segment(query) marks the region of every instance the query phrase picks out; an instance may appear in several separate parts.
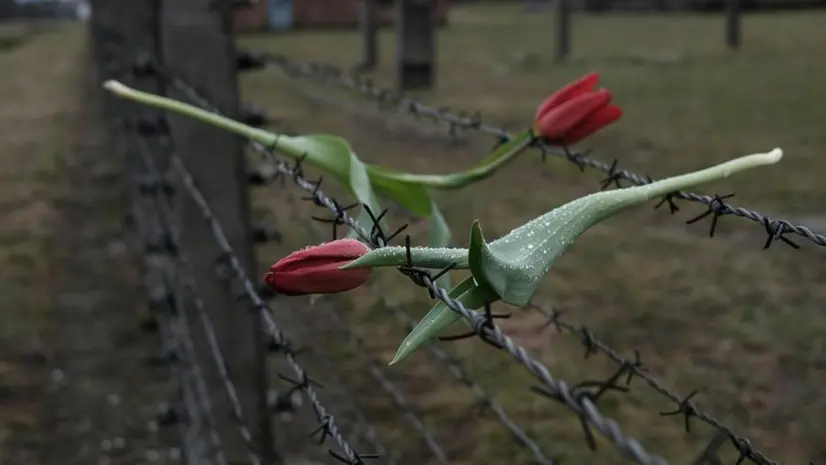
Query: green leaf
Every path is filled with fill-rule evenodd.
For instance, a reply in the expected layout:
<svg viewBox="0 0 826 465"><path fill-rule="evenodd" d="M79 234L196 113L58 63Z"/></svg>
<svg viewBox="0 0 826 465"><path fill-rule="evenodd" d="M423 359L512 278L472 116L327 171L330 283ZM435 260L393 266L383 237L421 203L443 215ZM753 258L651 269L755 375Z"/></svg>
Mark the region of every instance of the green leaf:
<svg viewBox="0 0 826 465"><path fill-rule="evenodd" d="M527 304L531 297L544 273L538 276L531 274L535 270L530 266L536 264L527 258L537 256L529 252L536 246L530 243L524 244L518 241L505 241L496 253L486 242L484 235L478 220L472 222L469 249L469 267L477 282L484 283L496 292L504 302L519 306ZM526 237L535 240L531 235Z"/></svg>
<svg viewBox="0 0 826 465"><path fill-rule="evenodd" d="M567 250L577 237L590 227L628 208L640 205L648 200L701 184L719 180L744 170L776 163L783 157L783 150L776 148L769 152L746 155L705 169L638 186L597 193L571 201L515 229L499 239L487 244L477 222L471 229L471 249L429 248L411 250L414 265L429 268L442 268L455 261L461 267L470 267L478 283L458 297L468 301L468 305L477 305L481 296L498 295L505 303L521 306L527 303L538 284L558 257ZM443 219L425 190L425 186L447 189L456 189L485 178L532 144L533 140L530 131L524 131L505 143L470 170L446 175L418 175L362 164L343 138L326 135L292 137L282 136L246 125L182 102L131 89L116 81L107 81L103 86L118 96L187 116L277 149L291 158L305 157L308 162L332 174L362 202L376 212L380 211L373 187L420 216L432 216L431 243L448 230L438 225ZM375 250L343 267L403 265L407 263L405 247L392 247ZM437 305L432 311L434 321L441 321L442 316ZM360 223L367 216L362 212Z"/></svg>
<svg viewBox="0 0 826 465"><path fill-rule="evenodd" d="M430 217L428 244L430 248L447 248L450 242L451 236L450 229L445 219L439 210L435 203L431 203L431 209L432 213ZM449 272L443 275L435 281L438 286L446 289L451 287L451 281Z"/></svg>
<svg viewBox="0 0 826 465"><path fill-rule="evenodd" d="M485 157L470 169L460 172L442 175L418 174L404 172L388 168L371 165L369 170L385 179L399 182L412 183L439 189L458 189L489 177L497 170L512 160L520 153L529 147L533 140L531 133L527 130L517 134L501 145L492 153Z"/></svg>
<svg viewBox="0 0 826 465"><path fill-rule="evenodd" d="M396 364L409 356L419 348L429 342L448 326L462 318L460 314L452 310L444 302L439 301L417 325L401 343L390 365ZM479 309L487 302L492 302L496 300L496 295L489 287L477 284L472 275L461 282L448 293L451 298L460 302L468 309Z"/></svg>
<svg viewBox="0 0 826 465"><path fill-rule="evenodd" d="M378 167L374 165L366 165L367 172L376 191L379 195L392 200L417 216L426 217L430 216L432 203L430 195L425 186L421 184L403 181L389 177L386 174L393 171L386 168Z"/></svg>
<svg viewBox="0 0 826 465"><path fill-rule="evenodd" d="M528 303L539 282L544 278L552 265L574 242L579 236L592 226L627 209L641 205L648 200L697 185L726 177L736 172L754 167L776 163L783 155L779 148L768 153L748 155L706 169L664 179L644 185L594 193L571 201L513 230L504 236L486 245L478 223L473 224L471 238L473 245L468 252L471 270L478 280L483 280L500 295L504 302L521 307Z"/></svg>
<svg viewBox="0 0 826 465"><path fill-rule="evenodd" d="M430 269L441 269L453 263L457 264L455 269L466 269L468 265L468 250L461 248L445 248L435 249L427 247L410 247L410 258L415 267ZM391 266L402 266L407 264L407 249L403 246L391 246L374 249L356 259L338 268L347 269L368 267L373 268Z"/></svg>
<svg viewBox="0 0 826 465"><path fill-rule="evenodd" d="M350 158L355 155L346 140L337 136L322 134L313 134L301 136L283 137L278 139L278 148L286 155L294 159L302 159L306 162L334 176L342 185L349 186Z"/></svg>
<svg viewBox="0 0 826 465"><path fill-rule="evenodd" d="M305 161L333 175L362 205L367 205L374 214L378 215L381 211L381 207L372 185L365 165L355 154L348 143L343 138L329 135L309 135L282 139L278 142L288 145L293 152L306 153ZM368 231L373 227L372 221L366 210L362 208L357 220L358 224L364 229ZM357 233L351 229L346 237L358 237ZM382 219L382 227L386 227L386 222Z"/></svg>

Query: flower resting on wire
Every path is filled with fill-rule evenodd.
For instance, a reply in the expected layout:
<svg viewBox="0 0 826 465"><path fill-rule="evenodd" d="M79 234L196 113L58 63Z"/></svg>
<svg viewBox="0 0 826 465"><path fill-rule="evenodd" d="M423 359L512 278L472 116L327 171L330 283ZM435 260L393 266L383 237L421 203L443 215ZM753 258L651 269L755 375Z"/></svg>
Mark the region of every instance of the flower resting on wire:
<svg viewBox="0 0 826 465"><path fill-rule="evenodd" d="M643 185L596 192L567 202L491 241L487 241L478 220L472 223L468 248L445 248L390 246L374 249L342 268L347 269L404 266L430 270L449 268L453 270L469 269L471 274L448 292L449 300L456 300L469 310L479 309L498 301L517 307L524 307L530 302L539 284L543 281L558 258L563 255L580 236L593 226L617 214L673 192L726 178L742 171L780 162L784 152L778 147L769 152L750 154L700 170L655 181ZM440 294L440 299L401 343L391 364L399 362L436 337L441 331L462 318L460 313L443 301Z"/></svg>
<svg viewBox="0 0 826 465"><path fill-rule="evenodd" d="M371 248L356 239L340 239L295 251L270 266L264 278L265 283L278 293L290 296L339 293L353 289L365 284L372 271L370 267L344 270L339 267L366 254Z"/></svg>
<svg viewBox="0 0 826 465"><path fill-rule="evenodd" d="M591 72L560 89L549 97L538 107L533 128L535 136L555 145L565 146L572 145L619 119L622 113L619 107L611 104L612 94L606 89L593 90L598 80L597 72Z"/></svg>

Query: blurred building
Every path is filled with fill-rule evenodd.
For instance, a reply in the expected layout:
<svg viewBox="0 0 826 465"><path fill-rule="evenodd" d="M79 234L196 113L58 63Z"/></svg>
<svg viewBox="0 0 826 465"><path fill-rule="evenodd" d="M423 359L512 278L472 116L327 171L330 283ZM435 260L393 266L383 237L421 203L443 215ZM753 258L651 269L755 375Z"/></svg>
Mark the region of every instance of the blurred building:
<svg viewBox="0 0 826 465"><path fill-rule="evenodd" d="M567 0L568 5L575 10L599 12L626 11L654 12L661 11L694 11L721 12L731 0ZM776 11L819 9L826 8L826 0L738 0L745 10ZM526 11L543 11L553 7L557 0L450 0L455 5L461 4L465 5L483 3L506 4L522 4Z"/></svg>
<svg viewBox="0 0 826 465"><path fill-rule="evenodd" d="M243 32L266 30L280 30L298 28L356 28L358 23L360 0L252 0L249 5L236 11L234 21L236 31ZM381 25L389 25L393 23L394 0L376 0L377 10L377 22ZM448 0L433 0L436 4L436 21L440 24L446 23Z"/></svg>
<svg viewBox="0 0 826 465"><path fill-rule="evenodd" d="M0 0L0 19L32 20L45 19L85 19L88 15L88 5L86 0Z"/></svg>

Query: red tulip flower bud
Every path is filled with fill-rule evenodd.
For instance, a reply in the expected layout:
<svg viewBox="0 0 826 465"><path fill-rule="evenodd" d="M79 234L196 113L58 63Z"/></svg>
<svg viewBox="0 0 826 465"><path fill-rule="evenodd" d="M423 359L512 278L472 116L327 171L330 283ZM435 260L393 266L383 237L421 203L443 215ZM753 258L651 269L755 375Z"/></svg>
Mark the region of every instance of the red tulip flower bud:
<svg viewBox="0 0 826 465"><path fill-rule="evenodd" d="M340 267L367 253L371 248L356 239L340 239L296 251L272 265L264 277L265 283L278 293L291 296L314 294L327 294L347 291L363 285L371 273L373 268L358 268L341 270Z"/></svg>
<svg viewBox="0 0 826 465"><path fill-rule="evenodd" d="M619 107L611 104L611 93L606 89L592 90L598 79L598 73L592 72L565 86L546 99L539 107L535 116L534 133L551 144L565 146L574 144L618 119L622 113Z"/></svg>

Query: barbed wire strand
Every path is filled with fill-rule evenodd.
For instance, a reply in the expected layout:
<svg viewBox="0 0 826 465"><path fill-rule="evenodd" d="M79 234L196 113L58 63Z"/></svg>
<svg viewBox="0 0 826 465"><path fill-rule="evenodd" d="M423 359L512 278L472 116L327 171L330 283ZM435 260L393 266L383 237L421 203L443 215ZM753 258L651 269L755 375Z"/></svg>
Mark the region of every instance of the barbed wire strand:
<svg viewBox="0 0 826 465"><path fill-rule="evenodd" d="M543 315L548 321L537 330L542 331L552 326L560 332L566 331L575 336L586 348L586 357L595 352L601 353L627 370L626 384L630 384L634 376L640 378L653 390L678 405L673 411L659 413L663 416L683 415L685 419L684 423L686 431L690 432L690 418L696 418L726 435L738 451L749 451L750 458L759 463L778 464L762 453L754 449L747 438L736 434L733 430L711 415L698 408L691 400L699 391L695 390L687 395L682 396L665 386L663 382L647 372L637 350L634 360L628 359L600 340L589 330L584 326L577 326L562 319L563 311L549 310L531 302L527 307Z"/></svg>
<svg viewBox="0 0 826 465"><path fill-rule="evenodd" d="M201 211L202 215L212 231L220 249L225 256L227 263L242 285L243 291L261 315L267 335L280 347L288 364L297 377L303 391L310 402L318 419L322 424L325 435L331 437L343 452L345 457L353 463L361 463L363 458L368 458L368 454L360 455L350 443L344 438L334 417L320 401L308 374L298 361L289 340L272 317L268 306L261 298L226 237L220 224L212 212L211 208L196 185L192 176L179 156L173 156L171 164L182 178L184 186Z"/></svg>
<svg viewBox="0 0 826 465"><path fill-rule="evenodd" d="M554 462L549 459L541 449L515 421L511 419L502 406L471 377L459 360L452 356L436 345L429 344L422 347L434 359L442 363L449 373L461 384L470 390L479 405L492 411L500 422L510 431L517 442L529 450L538 464L550 465ZM394 302L374 283L368 283L367 287L383 307L391 311L399 322L409 331L413 329L417 323L402 306ZM295 213L293 219L301 222L320 239L324 239L324 237L310 218ZM291 193L287 193L286 198L295 208L297 204L296 196Z"/></svg>
<svg viewBox="0 0 826 465"><path fill-rule="evenodd" d="M398 458L396 452L391 452L384 444L375 428L369 421L366 414L356 401L354 395L347 386L342 375L337 367L324 350L318 350L313 347L309 348L317 358L319 362L323 365L323 369L327 376L331 377L348 408L353 415L358 426L357 430L362 430L360 435L366 441L381 458L386 465L398 465ZM314 337L307 332L307 328L302 326L298 331L303 340Z"/></svg>
<svg viewBox="0 0 826 465"><path fill-rule="evenodd" d="M176 254L179 262L180 278L184 287L189 294L191 304L196 311L206 339L209 352L222 384L240 435L244 443L250 463L254 465L261 465L262 459L257 452L236 387L229 374L226 359L220 346L212 320L206 310L202 295L192 274L194 268L183 247L176 247ZM181 235L175 224L172 208L161 192L155 195L156 207L160 218L166 229L173 238L179 239ZM148 173L151 178L157 182L162 183L163 177L151 153L146 139L141 138L141 146L139 150ZM181 316L182 324L188 325L188 318L184 312ZM191 337L187 343L192 344Z"/></svg>
<svg viewBox="0 0 826 465"><path fill-rule="evenodd" d="M402 412L404 417L421 438L438 462L444 465L451 463L446 453L430 432L424 422L415 411L400 388L385 375L384 371L370 355L363 340L340 316L336 311L329 306L327 302L319 301L314 305L321 308L328 319L337 329L339 333L345 335L347 342L353 350L364 363L365 369L383 391L389 395L391 399ZM287 198L294 200L294 196L288 192ZM312 232L316 232L313 227Z"/></svg>
<svg viewBox="0 0 826 465"><path fill-rule="evenodd" d="M446 301L447 305L470 321L476 332L491 337L498 342L503 342L506 350L524 365L545 384L549 384L557 388L556 392L562 401L584 416L604 435L616 443L622 443L622 437L616 424L610 420L594 421L599 415L590 399L581 399L581 406L577 405L571 394L570 389L564 382L555 382L541 365L531 360L525 351L516 345L496 327L491 328L488 319L476 312L465 309L448 298L446 291L441 290L425 277L423 285L436 297ZM298 185L316 196L317 186L302 177L296 177L293 168L278 159L278 172L291 176ZM636 441L630 440L634 443L617 444L621 450L638 460L651 459ZM740 443L737 447L743 456L751 459L758 463L776 463L750 449L750 445ZM215 112L211 105L183 81L175 79L175 86L200 100L199 105ZM337 210L341 209L328 197L326 207L352 227L355 220ZM257 147L258 151L267 148ZM654 456L653 460L662 460ZM319 199L323 205L323 199Z"/></svg>
<svg viewBox="0 0 826 465"><path fill-rule="evenodd" d="M188 421L197 422L199 415L195 413L199 410L206 420L207 433L211 444L211 455L215 457L218 465L228 465L221 438L217 431L217 422L203 376L189 332L186 320L186 306L178 293L173 292L174 302L174 315L169 315L167 323L167 334L172 339L166 342L177 355L177 360L172 364L176 367L184 366L190 369L183 368L184 373L181 380L177 383L184 392L183 402L186 406L185 415ZM186 395L186 376L187 371L197 394ZM132 135L125 131L123 138L127 141L132 140ZM126 150L134 147L129 141ZM200 405L193 405L193 396ZM166 274L166 270L160 268L161 273ZM155 217L161 225L162 219ZM157 195L153 200L157 202ZM145 142L140 136L138 139ZM143 154L142 150L136 149Z"/></svg>
<svg viewBox="0 0 826 465"><path fill-rule="evenodd" d="M367 371L377 382L401 411L404 417L422 439L438 463L445 465L452 463L445 452L432 435L425 424L413 409L397 386L387 378L380 366L369 354L364 342L342 318L336 311L331 308L326 302L321 301L316 304L327 315L328 319L346 338L348 343L363 362Z"/></svg>
<svg viewBox="0 0 826 465"><path fill-rule="evenodd" d="M311 78L350 90L375 100L382 105L391 105L416 117L423 117L447 123L451 137L456 137L460 131L472 130L494 137L500 143L511 139L513 135L504 128L483 123L481 113L453 112L446 108L428 105L405 95L377 85L373 80L354 75L350 76L342 69L330 64L293 62L283 55L242 51L240 57L250 67L254 69L270 65L279 68L289 76ZM710 237L715 234L716 219L722 216L737 216L761 224L768 237L763 249L767 248L777 239L793 247L798 247L783 235L792 233L805 238L818 246L826 246L826 235L814 231L809 227L780 218L775 218L751 209L728 204L723 196L698 194L686 191L677 191L665 196L655 208L667 203L672 214L679 211L674 199L680 199L705 205L709 209L706 213L686 222L690 224L709 215L713 215L713 224L710 230ZM609 177L603 181L603 188L612 183L620 187L619 181L623 180L639 186L655 182L653 178L618 168L617 161L607 163L590 157L590 152L573 152L538 140L535 145L541 152L543 160L548 155L562 158L582 169L586 167L601 171Z"/></svg>
<svg viewBox="0 0 826 465"><path fill-rule="evenodd" d="M594 403L580 392L573 392L566 382L553 378L545 366L534 358L481 313L467 309L459 302L450 298L448 291L441 289L429 275L419 270L419 275L412 280L417 284L428 289L430 295L442 300L447 306L467 320L476 333L488 340L494 341L524 366L551 392L559 396L558 400L567 406L613 443L624 454L644 465L663 465L667 463L663 458L648 453L637 440L623 435L617 423L613 420L603 417ZM312 194L315 203L328 209L341 221L349 226L374 247L382 247L388 244L377 244L371 234L365 230L346 212L341 210L340 204L324 194L317 185L304 178L298 170L278 158L264 146L256 143L251 145L257 151L269 154L282 174L291 177L295 184ZM184 81L174 77L173 84L178 89L187 89L187 94L197 97L196 104L200 101L207 105L200 105L205 109L218 113L217 109ZM220 224L216 221L209 221L219 242L226 242ZM246 283L255 300L261 300L251 283ZM179 170L186 170L178 157L172 160ZM209 211L208 205L204 202L204 211ZM238 271L245 276L245 272L239 267ZM230 254L231 248L227 242L226 246ZM193 183L189 175L190 180L187 185ZM234 256L231 261L238 261Z"/></svg>
<svg viewBox="0 0 826 465"><path fill-rule="evenodd" d="M272 342L280 347L288 364L299 380L297 384L308 399L321 426L322 440L330 436L344 454L344 458L330 451L334 458L354 464L362 463L364 458L376 458L374 454L359 454L351 444L344 438L334 417L320 401L318 395L312 385L312 381L297 359L295 351L291 347L290 341L271 317L269 307L260 297L223 232L222 228L202 194L195 184L194 179L177 153L173 152L170 161L171 168L180 174L185 189L195 202L208 224L227 263L241 284L245 295L262 316L265 331ZM176 85L177 90L186 90L189 88ZM158 77L164 77L159 72ZM125 45L121 41L118 45Z"/></svg>
<svg viewBox="0 0 826 465"><path fill-rule="evenodd" d="M553 320L553 324L577 336L588 351L595 350L602 352L610 358L629 370L629 382L631 375L641 377L653 390L677 404L677 410L670 412L662 412L661 415L685 415L685 429L689 430L689 417L694 417L726 434L731 442L741 455L763 464L774 464L778 463L755 449L747 438L739 435L713 416L697 408L691 399L699 391L692 391L688 396L680 396L643 371L639 357L634 361L621 357L618 353L595 338L590 331L583 327L578 328L560 319L561 312L550 312L531 303L530 307L538 310ZM344 87L364 93L383 102L396 101L398 105L417 115L429 116L464 129L475 129L483 133L505 140L512 137L507 131L498 127L481 124L479 117L469 117L440 108L429 106L375 85L369 80L359 80L333 71L333 77ZM314 75L320 70L324 70L324 65L302 64L293 63L280 56L269 56L268 61L284 67L289 74L294 76L296 72L307 75ZM601 164L582 155L561 151L553 147L547 146L540 148L547 153L561 156L577 164L571 157L584 157L584 164L601 170L612 176L618 176L616 165ZM688 197L678 196L687 200L699 201L694 197L712 199L711 205L714 215L719 216L729 213L720 211L719 198L687 193ZM767 216L742 208L727 206L746 218L765 223ZM640 185L652 182L651 178L625 172L620 177ZM409 315L403 310L395 313L403 318ZM426 349L439 349L430 344ZM394 309L394 305L386 305L387 308ZM807 230L806 226L800 226L801 230ZM812 239L816 244L821 245L816 239ZM786 220L769 220L770 222Z"/></svg>

